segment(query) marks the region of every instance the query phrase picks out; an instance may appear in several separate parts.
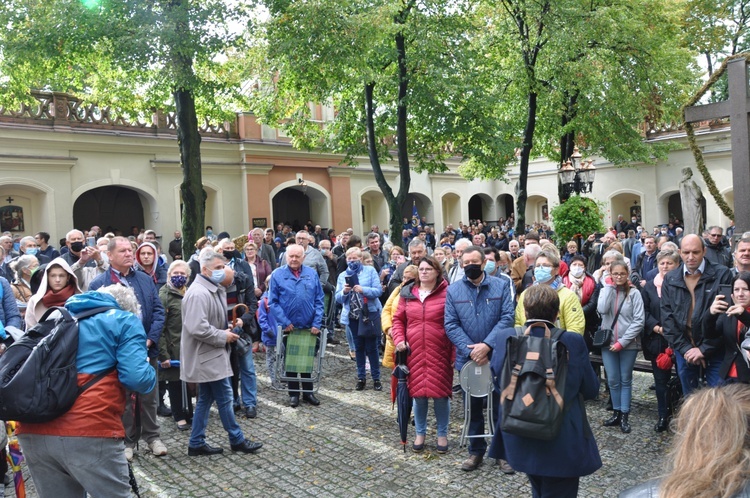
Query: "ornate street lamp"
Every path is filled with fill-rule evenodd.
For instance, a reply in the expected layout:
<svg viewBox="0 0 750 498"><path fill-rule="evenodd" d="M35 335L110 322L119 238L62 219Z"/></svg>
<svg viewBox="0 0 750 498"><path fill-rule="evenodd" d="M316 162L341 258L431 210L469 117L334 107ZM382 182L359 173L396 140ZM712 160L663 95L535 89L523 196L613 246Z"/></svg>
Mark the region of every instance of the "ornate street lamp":
<svg viewBox="0 0 750 498"><path fill-rule="evenodd" d="M558 171L563 190L564 198L568 198L574 193L579 194L592 192L596 168L593 163L593 160L581 161L582 156L576 145L573 153L570 157L562 166Z"/></svg>

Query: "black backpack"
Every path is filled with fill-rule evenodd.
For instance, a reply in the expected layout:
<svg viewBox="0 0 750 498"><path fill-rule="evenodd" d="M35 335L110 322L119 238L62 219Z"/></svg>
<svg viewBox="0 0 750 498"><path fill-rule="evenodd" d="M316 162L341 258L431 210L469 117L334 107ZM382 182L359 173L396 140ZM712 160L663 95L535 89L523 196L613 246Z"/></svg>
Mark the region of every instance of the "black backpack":
<svg viewBox="0 0 750 498"><path fill-rule="evenodd" d="M568 349L559 340L564 330L556 328L550 329L545 325L545 337L536 337L530 334L530 328L516 327L517 336L508 337L506 355L501 374L501 390L500 402L502 406L501 430L507 433L534 439L551 440L558 435L564 415L564 391L568 365Z"/></svg>
<svg viewBox="0 0 750 498"><path fill-rule="evenodd" d="M73 405L79 395L86 389L100 380L115 369L114 367L100 373L79 388L77 382L78 321L113 308L109 307L99 307L74 316L65 307L55 307L49 309L38 323L12 344L0 358L0 419L32 423L41 423L50 421L66 413ZM55 310L61 314L53 318L48 318Z"/></svg>

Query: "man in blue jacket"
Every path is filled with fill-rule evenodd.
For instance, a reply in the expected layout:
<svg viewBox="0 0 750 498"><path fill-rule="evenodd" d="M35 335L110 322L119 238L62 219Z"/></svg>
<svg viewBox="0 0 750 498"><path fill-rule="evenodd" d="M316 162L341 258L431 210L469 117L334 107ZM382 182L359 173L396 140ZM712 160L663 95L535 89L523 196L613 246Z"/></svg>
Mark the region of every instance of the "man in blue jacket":
<svg viewBox="0 0 750 498"><path fill-rule="evenodd" d="M323 292L317 272L309 266L304 266L305 252L301 245L293 244L288 246L286 253L286 265L279 268L272 273L269 294L269 305L277 324L281 326L283 333L289 333L296 329L309 329L313 335L319 335L323 317ZM312 392L314 385L310 382L302 382L303 400L315 406L320 405L319 401ZM299 382L289 381L288 386L291 407L298 407L300 399ZM300 377L309 379L310 373L300 373ZM288 376L295 372L287 372Z"/></svg>
<svg viewBox="0 0 750 498"><path fill-rule="evenodd" d="M500 330L514 325L514 302L509 285L509 280L488 276L484 270L485 258L483 249L477 246L468 246L463 252L461 259L464 272L463 278L450 285L446 297L445 324L446 333L456 347L456 368L460 371L467 361L472 360L480 366L488 364L492 352L496 347L496 338ZM469 438L469 458L461 465L463 471L473 471L482 463L487 445L484 437ZM469 436L483 434L485 424L482 398L472 397L465 401L471 403L471 418L469 428ZM498 394L493 392L493 424L497 417ZM515 471L502 459L500 465L503 472L510 474Z"/></svg>
<svg viewBox="0 0 750 498"><path fill-rule="evenodd" d="M95 278L89 285L89 290L95 290L101 287L117 284L132 288L140 305L140 318L147 335L146 345L148 350L149 361L156 372L159 339L165 322L165 312L154 281L149 275L135 270L133 250L129 240L123 237L114 237L108 245L109 269ZM142 431L141 435L155 456L167 455L167 449L160 439L160 427L157 419L158 389L140 397L141 407ZM125 453L128 460L132 459L136 433L135 420L132 403L128 403L122 420L126 430ZM128 391L126 399L130 399L131 392Z"/></svg>

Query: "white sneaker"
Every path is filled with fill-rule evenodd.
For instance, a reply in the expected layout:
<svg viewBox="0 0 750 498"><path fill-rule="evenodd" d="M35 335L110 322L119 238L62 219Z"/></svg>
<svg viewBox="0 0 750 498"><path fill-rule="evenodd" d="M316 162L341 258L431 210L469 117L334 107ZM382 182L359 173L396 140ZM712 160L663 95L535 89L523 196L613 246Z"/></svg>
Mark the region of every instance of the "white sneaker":
<svg viewBox="0 0 750 498"><path fill-rule="evenodd" d="M134 454L133 448L127 447L124 449L125 456L128 462L131 462L133 458Z"/></svg>
<svg viewBox="0 0 750 498"><path fill-rule="evenodd" d="M157 439L148 444L149 448L155 456L163 456L167 454L167 448L161 440Z"/></svg>

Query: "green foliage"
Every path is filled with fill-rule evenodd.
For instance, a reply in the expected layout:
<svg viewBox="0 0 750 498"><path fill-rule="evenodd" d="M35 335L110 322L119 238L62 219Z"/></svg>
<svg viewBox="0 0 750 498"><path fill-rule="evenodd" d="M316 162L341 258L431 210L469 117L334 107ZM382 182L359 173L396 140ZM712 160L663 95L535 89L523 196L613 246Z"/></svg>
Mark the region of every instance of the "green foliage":
<svg viewBox="0 0 750 498"><path fill-rule="evenodd" d="M486 49L488 67L494 68L494 86L488 89L494 94L495 112L510 124L504 137L520 149L530 140L523 134L529 111L528 96L531 91L537 93L533 154L560 161L560 139L570 132L585 154L601 156L618 165L634 162L654 163L670 150L664 144L645 142L638 129L646 118L662 121L679 121L680 106L697 87L697 73L693 54L680 44L680 10L675 11L674 1L654 0L549 0L534 2L515 0L486 0L481 7L489 23L480 42ZM495 177L497 172L490 169L474 169L466 174L487 179Z"/></svg>
<svg viewBox="0 0 750 498"><path fill-rule="evenodd" d="M555 206L550 212L550 216L554 229L554 236L556 244L561 247L570 240L581 238L585 239L590 234L605 231L604 221L605 206L591 198L577 195L573 195L565 202Z"/></svg>
<svg viewBox="0 0 750 498"><path fill-rule="evenodd" d="M374 83L376 157L384 163L392 162L397 133L399 103L407 107L406 135L410 157L416 171L444 171L446 158L458 156L491 169L502 178L514 150L502 137L504 117L493 113L495 103L485 89L488 84L484 55L474 41L483 27L473 7L466 2L379 0L319 0L312 2L283 2L270 0L265 3L272 15L262 29L256 32L256 54L250 62L252 73L260 75L259 90L252 95L252 109L262 121L272 126L281 125L297 147L343 153L351 165L369 152L366 139L364 86ZM401 33L406 39L406 72L408 91L405 99L399 100L398 54L395 39ZM334 119L326 124L311 114L308 102L324 102L337 110Z"/></svg>
<svg viewBox="0 0 750 498"><path fill-rule="evenodd" d="M245 50L244 27L250 24L249 1L200 0L163 0L146 2L138 0L7 0L0 12L0 23L4 28L0 33L0 104L13 108L21 101L29 101L28 89L67 92L91 102L112 106L134 115L150 114L155 108L173 110L172 93L178 89L188 90L195 96L198 115L224 119L231 118L236 111L247 108L247 102L240 89L244 76L233 55Z"/></svg>

